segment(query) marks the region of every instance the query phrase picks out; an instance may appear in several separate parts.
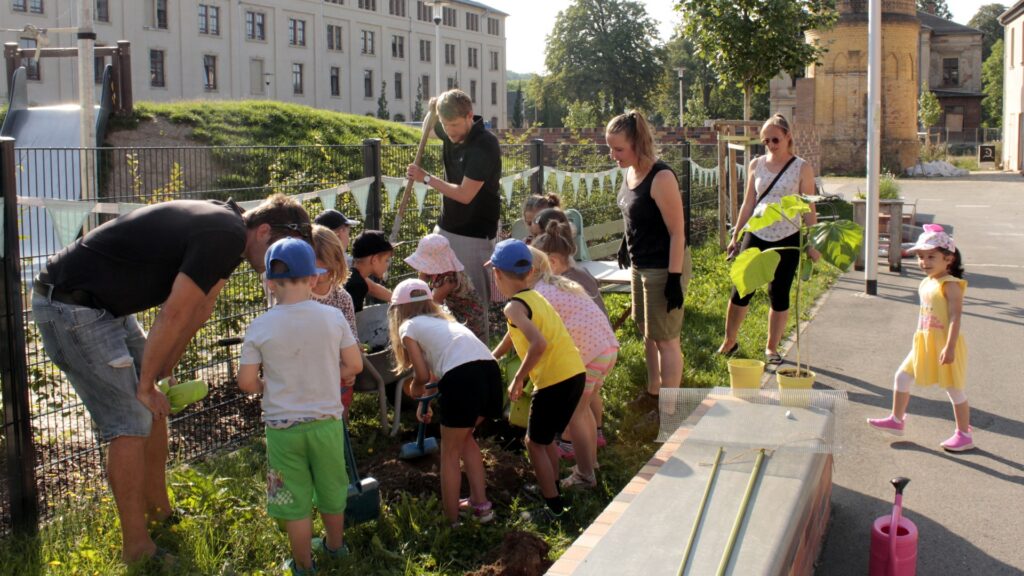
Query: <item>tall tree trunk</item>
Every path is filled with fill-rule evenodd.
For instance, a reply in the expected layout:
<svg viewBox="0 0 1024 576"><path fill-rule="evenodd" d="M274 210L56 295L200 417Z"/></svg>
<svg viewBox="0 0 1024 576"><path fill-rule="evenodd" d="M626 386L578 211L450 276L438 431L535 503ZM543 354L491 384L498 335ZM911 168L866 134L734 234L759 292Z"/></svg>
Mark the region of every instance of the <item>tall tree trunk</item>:
<svg viewBox="0 0 1024 576"><path fill-rule="evenodd" d="M743 112L743 121L750 121L751 109L751 104L752 92L753 86L748 83L744 85Z"/></svg>

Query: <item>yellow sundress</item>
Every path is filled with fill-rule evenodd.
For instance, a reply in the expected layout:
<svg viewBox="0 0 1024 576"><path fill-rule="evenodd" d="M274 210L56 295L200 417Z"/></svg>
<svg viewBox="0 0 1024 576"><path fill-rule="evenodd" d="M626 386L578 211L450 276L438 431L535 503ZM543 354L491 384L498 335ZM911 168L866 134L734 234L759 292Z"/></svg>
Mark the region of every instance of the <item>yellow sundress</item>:
<svg viewBox="0 0 1024 576"><path fill-rule="evenodd" d="M968 281L948 275L937 279L926 277L919 286L920 309L918 328L914 335L912 350L900 366L900 370L913 376L916 384L925 386L938 385L943 388L964 389L967 352L962 332L959 334L956 342L954 363L946 365L940 364L940 353L946 344L949 326L948 302L944 292L944 284L948 282L958 282L965 294Z"/></svg>

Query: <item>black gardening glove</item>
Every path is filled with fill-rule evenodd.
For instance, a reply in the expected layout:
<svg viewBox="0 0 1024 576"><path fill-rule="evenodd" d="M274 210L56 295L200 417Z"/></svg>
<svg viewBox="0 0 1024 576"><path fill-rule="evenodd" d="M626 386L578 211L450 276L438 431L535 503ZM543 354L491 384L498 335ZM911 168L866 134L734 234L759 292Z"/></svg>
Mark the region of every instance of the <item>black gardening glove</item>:
<svg viewBox="0 0 1024 576"><path fill-rule="evenodd" d="M683 307L683 295L681 283L681 273L673 273L669 272L667 282L664 290L664 294L667 304L667 313L675 309Z"/></svg>
<svg viewBox="0 0 1024 576"><path fill-rule="evenodd" d="M617 261L620 269L625 269L629 268L631 264L628 249L625 238L623 236L617 254Z"/></svg>

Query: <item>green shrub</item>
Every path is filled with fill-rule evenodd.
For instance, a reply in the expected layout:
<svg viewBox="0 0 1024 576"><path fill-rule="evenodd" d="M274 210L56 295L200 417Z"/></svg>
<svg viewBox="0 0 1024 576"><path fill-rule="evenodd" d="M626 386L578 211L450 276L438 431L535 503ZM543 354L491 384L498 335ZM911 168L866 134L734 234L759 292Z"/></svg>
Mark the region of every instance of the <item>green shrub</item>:
<svg viewBox="0 0 1024 576"><path fill-rule="evenodd" d="M929 162L939 160L945 160L948 155L948 148L946 144L940 144L928 142L922 145L919 153L919 157L922 162Z"/></svg>
<svg viewBox="0 0 1024 576"><path fill-rule="evenodd" d="M950 158L950 161L955 167L972 171L976 171L980 169L979 163L976 157L972 156L959 156Z"/></svg>

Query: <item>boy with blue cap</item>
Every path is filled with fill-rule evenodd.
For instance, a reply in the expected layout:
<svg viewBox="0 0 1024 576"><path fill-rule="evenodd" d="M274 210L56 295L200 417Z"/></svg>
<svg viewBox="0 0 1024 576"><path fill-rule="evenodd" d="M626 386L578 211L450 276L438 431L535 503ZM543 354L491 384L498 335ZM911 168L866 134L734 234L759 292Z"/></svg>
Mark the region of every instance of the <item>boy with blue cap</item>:
<svg viewBox="0 0 1024 576"><path fill-rule="evenodd" d="M497 288L509 300L504 309L509 329L502 341L493 351L493 356L500 360L512 347L522 361L508 389L510 400L514 402L522 395L525 381L529 377L534 387L530 405L526 443L541 494L547 506L548 515L557 518L566 510L557 483L560 458L555 441L556 435L568 425L585 388L585 367L569 332L553 307L542 295L531 288L532 254L527 245L520 240L508 239L497 244L487 265L492 266Z"/></svg>
<svg viewBox="0 0 1024 576"><path fill-rule="evenodd" d="M291 545L291 556L286 565L286 573L306 574L315 573L312 551L315 546L333 558L348 554L343 542L344 520L348 483L344 459L343 407L338 381L357 375L362 369L361 353L351 330L340 310L310 300L311 289L324 270L316 267L313 248L302 239L286 238L274 243L266 253L266 285L276 299L276 305L252 322L246 332L242 349L238 383L241 390L248 393L261 393L268 459L267 513L285 526ZM315 501L326 529L326 538L312 538L312 508Z"/></svg>

